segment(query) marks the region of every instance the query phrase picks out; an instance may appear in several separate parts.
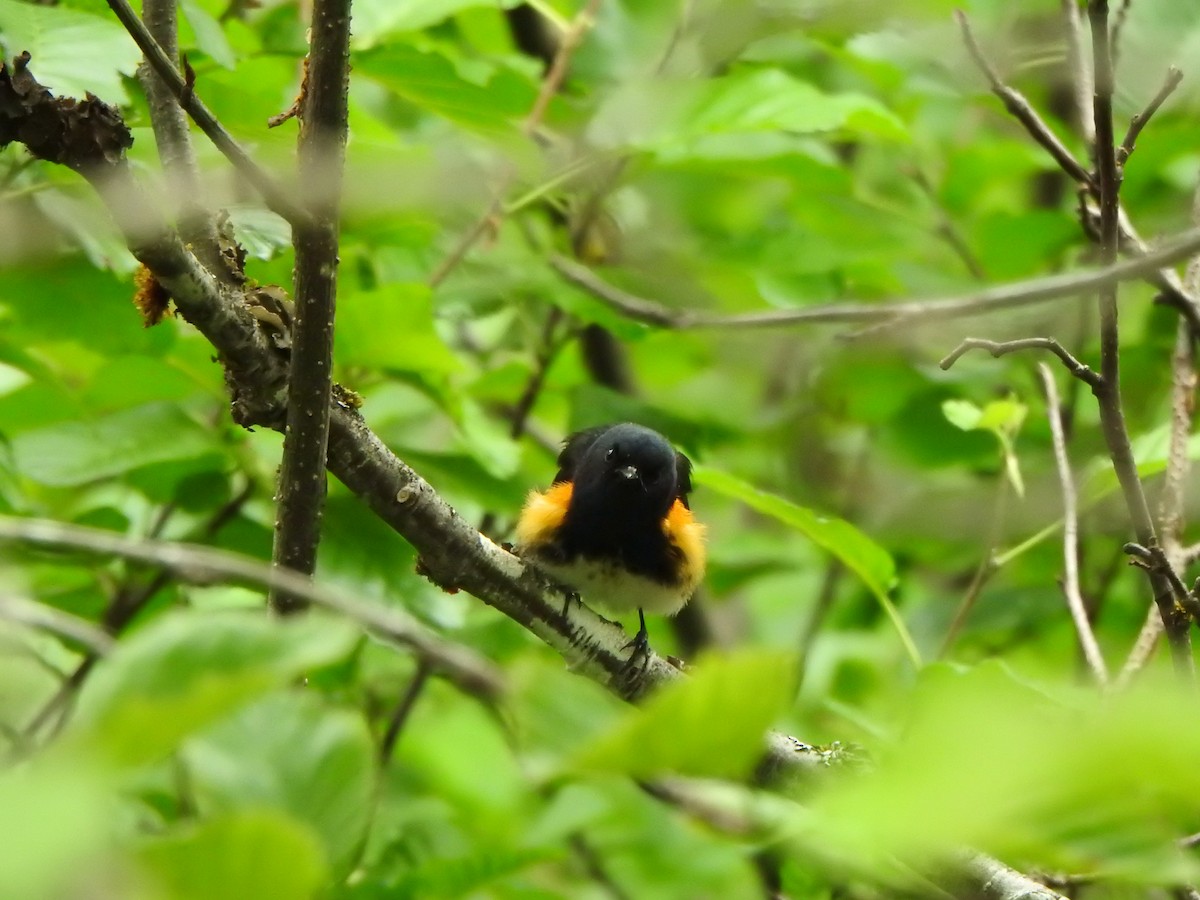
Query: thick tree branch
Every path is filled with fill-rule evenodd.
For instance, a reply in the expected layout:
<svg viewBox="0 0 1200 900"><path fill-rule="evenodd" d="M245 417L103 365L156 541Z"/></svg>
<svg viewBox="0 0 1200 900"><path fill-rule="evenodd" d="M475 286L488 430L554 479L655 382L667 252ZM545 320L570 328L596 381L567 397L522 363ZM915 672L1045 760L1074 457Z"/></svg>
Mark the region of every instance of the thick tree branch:
<svg viewBox="0 0 1200 900"><path fill-rule="evenodd" d="M326 455L328 438L338 262L339 203L348 120L350 0L314 0L306 91L300 116L299 165L301 180L305 187L310 222L293 230L295 253L295 315L289 372L285 437L278 483L273 563L310 576L315 570L326 487ZM272 589L268 602L276 612L289 613L303 606L296 597Z"/></svg>
<svg viewBox="0 0 1200 900"><path fill-rule="evenodd" d="M1108 686L1108 670L1092 629L1080 588L1078 546L1078 521L1075 485L1068 457L1061 417L1061 406L1053 374L1045 363L1039 363L1037 368L1046 398L1047 413L1052 437L1054 454L1063 498L1064 527L1063 534L1064 576L1063 589L1085 659L1098 685L1103 688Z"/></svg>

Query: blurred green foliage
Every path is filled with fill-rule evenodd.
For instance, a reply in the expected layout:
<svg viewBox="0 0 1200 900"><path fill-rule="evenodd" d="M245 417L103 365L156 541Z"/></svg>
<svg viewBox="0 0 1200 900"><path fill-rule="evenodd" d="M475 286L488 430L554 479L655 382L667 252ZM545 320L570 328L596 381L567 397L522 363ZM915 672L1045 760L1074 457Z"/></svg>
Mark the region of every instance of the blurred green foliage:
<svg viewBox="0 0 1200 900"><path fill-rule="evenodd" d="M790 897L887 897L926 889L921 877L968 844L1025 870L1064 872L1132 893L1200 878L1195 858L1174 841L1200 828L1195 699L1166 680L1164 652L1133 690L1102 699L1089 689L1061 591L1060 492L1032 356L966 356L947 372L936 365L963 337L1053 336L1094 366L1097 321L1088 298L1031 306L975 320L849 328L661 331L632 322L554 274L547 257L572 252L571 231L593 206L601 213L576 247L613 285L678 309L730 314L838 301L934 296L1075 267L1095 258L1077 222L1074 189L986 91L949 13L962 4L986 50L1082 160L1060 4L1050 2L607 0L534 138L523 131L543 70L513 42L503 2L356 0L337 337L336 378L362 396L369 425L468 517L505 538L527 490L550 479L556 442L572 428L629 418L663 430L698 462L694 508L709 528L710 572L700 604L722 649L699 658L696 675L633 712L574 674L528 633L467 596L443 594L415 573L413 551L335 482L330 488L319 575L374 602L401 605L504 670L509 694L495 711L434 678L419 697L389 762L377 750L416 665L406 654L322 616L280 626L264 619L258 594L218 584L188 586L123 561L0 548L0 589L97 622L142 590L152 595L72 703L41 716L83 648L0 619L0 895L36 898L758 897L773 865ZM144 330L131 303L133 261L96 198L72 173L35 162L11 145L0 160L0 511L269 554L280 437L233 426L213 349L180 320ZM305 45L304 3L186 0L180 34L201 96L236 137L293 189L294 126L265 127L297 94ZM1200 158L1200 74L1186 69L1200 43L1200 7L1151 0L1130 4L1121 37L1116 132L1156 91L1171 60L1187 78L1140 137L1122 188L1131 217L1148 237L1187 226ZM0 48L7 59L28 48L34 75L61 95L92 93L120 107L137 138L131 156L141 176L166 198L131 43L98 0L0 1ZM1120 545L1131 537L1089 392L1056 368L1069 415L1069 452L1081 487L1082 583L1110 669L1121 667L1150 605L1143 575L1125 566ZM1153 503L1165 460L1174 315L1136 283L1121 289L1123 389L1131 437ZM746 776L768 725L813 741L865 744L876 764L867 775L833 775L802 797L770 795L720 779ZM209 202L227 210L259 283L291 283L290 236L204 139L195 141ZM728 831L648 796L634 779L686 774L713 806L749 827ZM609 328L636 390L616 391L581 353L580 327ZM443 282L428 281L500 190L503 212ZM981 564L993 559L946 660L941 646ZM544 374L524 434L514 440L510 415L533 377ZM538 0L539 13L562 26L581 3ZM684 639L652 623L655 646L669 653Z"/></svg>

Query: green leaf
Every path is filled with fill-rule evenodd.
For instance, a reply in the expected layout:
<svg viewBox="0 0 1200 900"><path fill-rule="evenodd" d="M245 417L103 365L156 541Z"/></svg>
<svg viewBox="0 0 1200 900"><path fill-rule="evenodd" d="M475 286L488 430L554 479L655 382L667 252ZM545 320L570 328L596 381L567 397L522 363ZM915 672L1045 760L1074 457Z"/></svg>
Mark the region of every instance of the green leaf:
<svg viewBox="0 0 1200 900"><path fill-rule="evenodd" d="M233 69L236 64L236 57L222 28L221 23L195 0L180 0L179 7L192 31L198 48L217 63L227 69Z"/></svg>
<svg viewBox="0 0 1200 900"><path fill-rule="evenodd" d="M58 96L83 99L86 93L91 92L110 104L125 104L129 101L121 75L133 76L142 55L132 39L114 19L92 15L69 8L49 7L10 0L0 0L0 41L3 45L3 56L10 59L25 50L33 56L30 65L39 82Z"/></svg>
<svg viewBox="0 0 1200 900"><path fill-rule="evenodd" d="M900 121L873 98L854 93L828 94L778 68L746 69L705 81L660 79L626 82L607 99L589 126L588 137L600 147L651 150L670 160L707 155L709 143L718 142L721 157L730 158L739 145L736 139L762 134L779 133L801 135L841 131L860 134L875 133L892 138L904 138L906 133ZM758 143L743 144L747 159L764 155Z"/></svg>
<svg viewBox="0 0 1200 900"><path fill-rule="evenodd" d="M202 810L236 811L266 808L286 813L294 820L305 823L319 838L337 878L344 877L353 863L371 818L375 783L375 753L369 732L360 716L330 707L317 695L292 691L273 693L185 743L183 754L196 800Z"/></svg>
<svg viewBox="0 0 1200 900"><path fill-rule="evenodd" d="M54 900L71 895L78 889L81 867L109 851L108 825L111 819L110 779L97 765L97 759L86 755L58 754L39 758L34 764L7 768L0 778L0 870L3 874L3 895L24 900ZM105 890L102 885L90 882L95 889Z"/></svg>
<svg viewBox="0 0 1200 900"><path fill-rule="evenodd" d="M325 880L326 869L321 850L310 829L278 812L259 810L217 817L142 844L137 855L146 872L166 891L169 900L260 900L268 897L274 900L311 900Z"/></svg>
<svg viewBox="0 0 1200 900"><path fill-rule="evenodd" d="M396 284L383 286L373 291L356 293L339 302L335 340L336 359L342 365L371 366L408 372L418 372L425 376L443 375L458 370L462 365L438 335L434 327L432 298L428 287L418 284Z"/></svg>
<svg viewBox="0 0 1200 900"><path fill-rule="evenodd" d="M439 23L464 10L480 7L491 9L499 8L508 9L518 4L519 0L502 0L498 3L493 0L356 0L354 7L354 20L353 35L356 45L369 46L391 35L407 31L417 31Z"/></svg>
<svg viewBox="0 0 1200 900"><path fill-rule="evenodd" d="M956 427L964 431L971 431L978 428L983 417L983 411L976 405L970 401L959 399L948 399L943 402L942 409L945 418Z"/></svg>
<svg viewBox="0 0 1200 900"><path fill-rule="evenodd" d="M743 502L760 513L768 515L797 530L833 555L860 578L884 608L909 656L916 665L920 665L920 654L902 619L887 595L896 581L895 563L887 551L845 520L821 514L759 489L733 475L705 466L696 466L693 475L696 483Z"/></svg>
<svg viewBox="0 0 1200 900"><path fill-rule="evenodd" d="M1014 446L1014 438L1021 428L1027 413L1027 406L1013 398L990 402L982 409L969 401L957 399L949 399L943 402L942 409L946 419L963 431L987 431L996 437L1000 445L1006 475L1018 497L1024 497L1024 484Z"/></svg>
<svg viewBox="0 0 1200 900"><path fill-rule="evenodd" d="M666 774L744 778L762 754L763 735L786 706L794 693L795 663L789 656L753 648L722 656L709 656L693 669L689 667L690 677L681 678L657 692L641 707L633 710L613 728L576 754L575 765L584 770L626 774L635 777L651 777Z"/></svg>
<svg viewBox="0 0 1200 900"><path fill-rule="evenodd" d="M119 411L92 421L68 421L16 435L12 444L19 472L36 482L59 487L74 486L124 473L152 463L191 459L220 449L212 429L201 426L174 404L154 403Z"/></svg>
<svg viewBox="0 0 1200 900"><path fill-rule="evenodd" d="M516 132L515 123L530 111L537 93L533 82L507 69L495 69L483 77L470 79L461 74L447 57L435 51L423 51L411 46L395 44L360 54L355 61L355 73L375 80L400 97L421 109L439 115L467 128L490 135Z"/></svg>
<svg viewBox="0 0 1200 900"><path fill-rule="evenodd" d="M230 611L215 613L176 613L165 615L121 643L113 653L99 664L82 693L75 729L79 738L95 741L122 764L154 762L174 750L186 736L208 726L258 696L289 683L310 670L344 657L353 645L357 630L347 623L311 613L300 620L276 621L261 612Z"/></svg>
<svg viewBox="0 0 1200 900"><path fill-rule="evenodd" d="M940 664L923 672L901 737L871 774L841 782L814 802L813 836L825 852L838 845L847 858L869 859L890 854L902 859L926 859L963 845L1044 868L1132 877L1154 883L1190 881L1197 876L1197 864L1177 849L1175 836L1191 826L1200 777L1193 762L1200 751L1200 732L1192 716L1180 715L1192 702L1186 689L1145 671L1132 689L1103 695L1065 686L1049 691L1024 683L994 662L963 673Z"/></svg>

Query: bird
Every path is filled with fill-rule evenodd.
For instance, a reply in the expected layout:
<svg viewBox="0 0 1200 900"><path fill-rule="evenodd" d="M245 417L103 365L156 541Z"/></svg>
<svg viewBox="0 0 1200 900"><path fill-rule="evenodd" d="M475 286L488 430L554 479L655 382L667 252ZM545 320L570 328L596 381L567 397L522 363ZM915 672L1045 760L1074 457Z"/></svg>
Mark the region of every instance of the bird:
<svg viewBox="0 0 1200 900"><path fill-rule="evenodd" d="M635 648L630 661L649 650L645 613L674 615L688 602L701 582L706 568L705 527L694 518L687 498L691 490L691 461L658 432L626 421L592 428L569 435L557 460L558 472L548 490L530 492L516 524L516 549L520 555L593 604L617 615L638 609L639 631L629 645Z"/></svg>

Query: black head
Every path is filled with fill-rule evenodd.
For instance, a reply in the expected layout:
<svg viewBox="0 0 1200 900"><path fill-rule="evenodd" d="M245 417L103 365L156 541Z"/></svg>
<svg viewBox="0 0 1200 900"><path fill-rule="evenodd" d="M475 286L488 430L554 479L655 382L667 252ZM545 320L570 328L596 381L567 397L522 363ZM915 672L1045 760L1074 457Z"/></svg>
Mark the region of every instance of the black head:
<svg viewBox="0 0 1200 900"><path fill-rule="evenodd" d="M604 507L617 507L631 514L642 513L656 521L665 515L675 500L685 496L690 484L687 461L663 436L652 430L632 423L623 423L579 433L569 440L560 458L560 479L574 482L574 503L597 509Z"/></svg>

